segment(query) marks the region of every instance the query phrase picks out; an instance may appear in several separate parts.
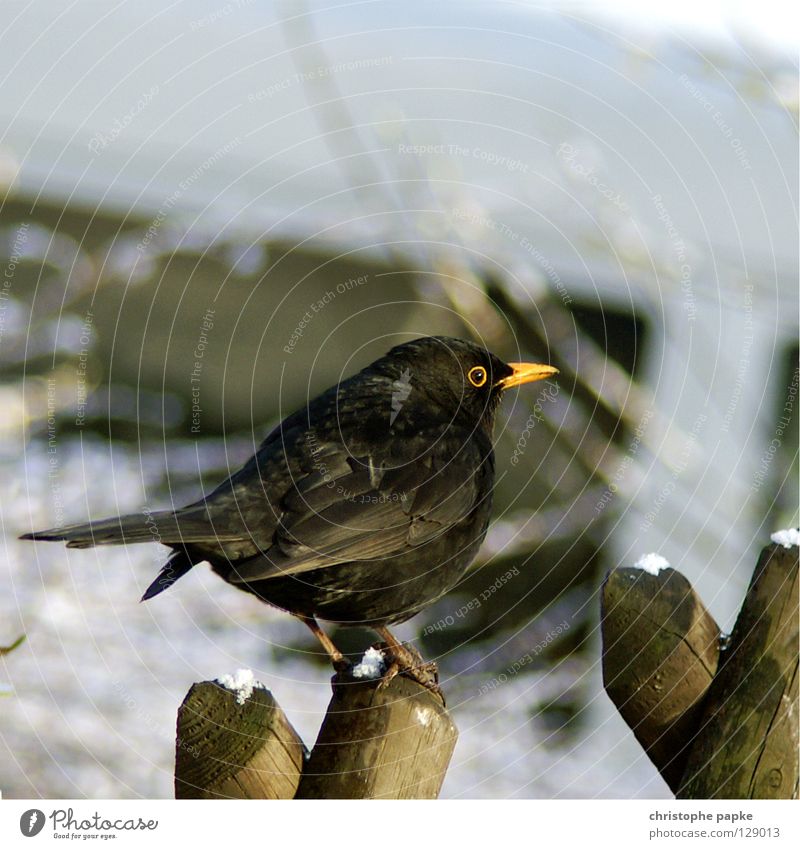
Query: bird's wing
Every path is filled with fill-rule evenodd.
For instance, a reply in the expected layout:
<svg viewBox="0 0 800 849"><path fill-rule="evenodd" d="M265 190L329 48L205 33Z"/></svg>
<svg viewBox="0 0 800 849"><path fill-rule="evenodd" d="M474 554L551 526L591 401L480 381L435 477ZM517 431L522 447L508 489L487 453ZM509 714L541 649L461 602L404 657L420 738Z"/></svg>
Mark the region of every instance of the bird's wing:
<svg viewBox="0 0 800 849"><path fill-rule="evenodd" d="M341 563L360 560L387 559L424 544L469 516L481 497L488 497L487 476L491 473L473 440L465 439L451 446L441 444L435 449L398 465L395 455L389 468L369 456L351 457L340 446L337 451L328 445L325 465L295 480L282 502L283 512L277 528L273 545L258 557L234 567L230 580L241 583L301 573Z"/></svg>

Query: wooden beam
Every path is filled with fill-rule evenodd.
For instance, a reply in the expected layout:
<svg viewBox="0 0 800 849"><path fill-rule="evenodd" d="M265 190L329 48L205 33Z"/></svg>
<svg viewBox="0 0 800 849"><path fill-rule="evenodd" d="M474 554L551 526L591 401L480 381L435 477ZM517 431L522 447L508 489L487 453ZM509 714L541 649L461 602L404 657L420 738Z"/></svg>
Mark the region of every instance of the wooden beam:
<svg viewBox="0 0 800 849"><path fill-rule="evenodd" d="M176 749L175 794L178 799L234 798L239 799L292 799L298 786L306 751L302 741L269 691L256 685L251 695L240 703L236 693L209 680L192 686L178 712Z"/></svg>
<svg viewBox="0 0 800 849"><path fill-rule="evenodd" d="M729 799L798 798L798 639L798 548L772 544L763 549L730 640L724 661L709 692L699 733L693 746L679 792L678 798L724 798Z"/></svg>
<svg viewBox="0 0 800 849"><path fill-rule="evenodd" d="M601 602L603 654L602 658L603 678L606 691L642 746L674 793L678 789L693 737L702 715L703 700L716 672L719 655L719 628L686 578L670 567L655 575L636 568L619 568L609 572L602 589Z"/></svg>
<svg viewBox="0 0 800 849"><path fill-rule="evenodd" d="M438 797L457 739L457 731L440 698L413 680L398 674L385 689L376 681L352 682L335 680L333 697L309 760L305 765L296 798L334 798L433 799Z"/></svg>

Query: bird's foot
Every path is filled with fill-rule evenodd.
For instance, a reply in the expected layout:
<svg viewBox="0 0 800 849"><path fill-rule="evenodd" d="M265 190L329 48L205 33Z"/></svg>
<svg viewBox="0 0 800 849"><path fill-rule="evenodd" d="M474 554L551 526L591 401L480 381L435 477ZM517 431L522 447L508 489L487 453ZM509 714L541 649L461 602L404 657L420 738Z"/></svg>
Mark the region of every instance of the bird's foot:
<svg viewBox="0 0 800 849"><path fill-rule="evenodd" d="M426 662L414 647L405 643L392 646L382 643L377 646L384 655L385 669L379 685L379 689L385 689L397 675L401 674L415 681L438 696L445 703L444 694L439 686L438 665L434 662Z"/></svg>
<svg viewBox="0 0 800 849"><path fill-rule="evenodd" d="M353 667L353 663L346 657L342 655L338 657L332 658L331 662L335 671L339 677L345 678L349 676Z"/></svg>

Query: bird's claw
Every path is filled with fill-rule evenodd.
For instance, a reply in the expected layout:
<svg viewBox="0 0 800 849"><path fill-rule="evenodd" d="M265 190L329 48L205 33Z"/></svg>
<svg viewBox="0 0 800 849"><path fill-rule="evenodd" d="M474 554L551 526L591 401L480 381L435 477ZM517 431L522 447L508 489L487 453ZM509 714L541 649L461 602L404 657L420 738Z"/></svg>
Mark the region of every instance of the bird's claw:
<svg viewBox="0 0 800 849"><path fill-rule="evenodd" d="M392 681L399 673L413 680L439 697L445 703L444 694L439 686L438 665L434 662L426 662L415 648L407 644L401 644L401 651L396 650L382 642L378 647L383 652L386 668L378 686L382 690L389 686Z"/></svg>

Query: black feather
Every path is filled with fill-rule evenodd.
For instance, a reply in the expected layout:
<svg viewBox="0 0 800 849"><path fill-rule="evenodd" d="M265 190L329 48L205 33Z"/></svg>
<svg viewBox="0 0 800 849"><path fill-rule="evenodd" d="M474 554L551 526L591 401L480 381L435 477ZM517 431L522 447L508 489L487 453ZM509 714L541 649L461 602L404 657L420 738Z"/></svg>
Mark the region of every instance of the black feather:
<svg viewBox="0 0 800 849"><path fill-rule="evenodd" d="M192 559L185 550L179 550L173 554L161 569L158 576L150 585L142 596L141 601L146 601L156 596L170 587L180 578L184 575L195 565Z"/></svg>

